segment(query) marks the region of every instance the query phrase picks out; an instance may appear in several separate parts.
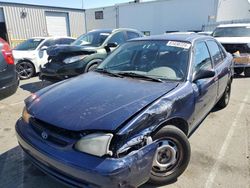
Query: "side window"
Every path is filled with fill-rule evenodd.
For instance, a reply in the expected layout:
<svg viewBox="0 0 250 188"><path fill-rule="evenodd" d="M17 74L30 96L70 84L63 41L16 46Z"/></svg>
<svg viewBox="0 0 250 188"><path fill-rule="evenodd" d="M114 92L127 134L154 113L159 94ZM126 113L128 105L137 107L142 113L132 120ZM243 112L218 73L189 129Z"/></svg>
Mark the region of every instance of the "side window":
<svg viewBox="0 0 250 188"><path fill-rule="evenodd" d="M201 70L199 69L210 70L212 69L212 62L209 54L208 49L205 43L206 42L200 42L196 44L194 48L195 51L194 56L194 70L195 72Z"/></svg>
<svg viewBox="0 0 250 188"><path fill-rule="evenodd" d="M222 60L223 59L221 53L221 52L218 45L215 41L209 40L211 41L207 41L207 44L212 58L215 65L215 66L219 64Z"/></svg>
<svg viewBox="0 0 250 188"><path fill-rule="evenodd" d="M137 38L141 36L137 33L129 31L127 31L127 36L128 40L135 38Z"/></svg>
<svg viewBox="0 0 250 188"><path fill-rule="evenodd" d="M125 42L125 40L123 32L117 32L119 33L115 33L109 40L108 43L117 43L115 44L119 45Z"/></svg>
<svg viewBox="0 0 250 188"><path fill-rule="evenodd" d="M48 39L50 40L45 41L43 45L42 46L42 47L45 46L49 47L55 45L55 40L54 40Z"/></svg>
<svg viewBox="0 0 250 188"><path fill-rule="evenodd" d="M61 41L58 43L63 44L70 44L75 40L73 39L67 38L63 38L59 40Z"/></svg>
<svg viewBox="0 0 250 188"><path fill-rule="evenodd" d="M219 44L219 47L223 61L226 57L226 53L225 52Z"/></svg>

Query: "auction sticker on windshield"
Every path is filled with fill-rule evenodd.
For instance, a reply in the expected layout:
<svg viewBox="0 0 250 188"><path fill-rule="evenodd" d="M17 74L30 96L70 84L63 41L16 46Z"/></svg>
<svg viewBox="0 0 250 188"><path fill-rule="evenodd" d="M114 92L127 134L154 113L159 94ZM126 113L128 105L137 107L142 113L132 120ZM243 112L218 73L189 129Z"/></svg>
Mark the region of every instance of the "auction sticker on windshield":
<svg viewBox="0 0 250 188"><path fill-rule="evenodd" d="M167 46L177 47L180 48L189 49L191 45L191 44L185 42L173 41L169 41L167 44Z"/></svg>

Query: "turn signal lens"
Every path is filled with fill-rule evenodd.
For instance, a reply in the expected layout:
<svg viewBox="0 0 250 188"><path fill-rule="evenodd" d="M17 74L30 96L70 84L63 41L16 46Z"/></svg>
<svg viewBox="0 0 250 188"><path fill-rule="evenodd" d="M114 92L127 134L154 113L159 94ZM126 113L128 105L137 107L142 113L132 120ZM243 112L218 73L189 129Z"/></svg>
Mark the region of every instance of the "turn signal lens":
<svg viewBox="0 0 250 188"><path fill-rule="evenodd" d="M24 107L22 115L23 120L28 124L29 122L29 120L31 116L27 111L26 107Z"/></svg>

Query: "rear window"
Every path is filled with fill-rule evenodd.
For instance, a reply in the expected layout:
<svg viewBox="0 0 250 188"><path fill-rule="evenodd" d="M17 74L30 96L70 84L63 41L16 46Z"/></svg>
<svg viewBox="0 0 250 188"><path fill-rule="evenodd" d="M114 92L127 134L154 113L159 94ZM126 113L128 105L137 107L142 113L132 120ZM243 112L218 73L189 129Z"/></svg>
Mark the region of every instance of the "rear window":
<svg viewBox="0 0 250 188"><path fill-rule="evenodd" d="M38 46L44 39L29 39L21 43L13 49L17 50L35 50Z"/></svg>
<svg viewBox="0 0 250 188"><path fill-rule="evenodd" d="M213 33L213 37L250 37L250 27L217 27Z"/></svg>

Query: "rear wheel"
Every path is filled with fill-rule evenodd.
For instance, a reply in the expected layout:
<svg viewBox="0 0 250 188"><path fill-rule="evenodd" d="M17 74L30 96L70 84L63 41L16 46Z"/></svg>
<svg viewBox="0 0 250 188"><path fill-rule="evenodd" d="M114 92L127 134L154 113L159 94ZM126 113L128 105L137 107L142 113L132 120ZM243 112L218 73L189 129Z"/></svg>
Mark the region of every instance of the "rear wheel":
<svg viewBox="0 0 250 188"><path fill-rule="evenodd" d="M225 108L228 104L230 99L231 91L231 82L229 83L228 84L225 90L223 95L219 101L218 100L217 106L221 108Z"/></svg>
<svg viewBox="0 0 250 188"><path fill-rule="evenodd" d="M246 77L250 77L250 68L245 68L244 73L244 74Z"/></svg>
<svg viewBox="0 0 250 188"><path fill-rule="evenodd" d="M16 68L16 69L19 75L20 79L28 79L32 77L35 73L35 69L33 64L31 62L25 61L24 61L17 63Z"/></svg>
<svg viewBox="0 0 250 188"><path fill-rule="evenodd" d="M184 172L188 165L190 158L191 151L189 142L187 137L181 130L174 126L169 125L163 128L153 136L153 140L157 140L158 145L153 162L152 167L151 174L149 182L153 184L162 185L170 183L174 181Z"/></svg>

